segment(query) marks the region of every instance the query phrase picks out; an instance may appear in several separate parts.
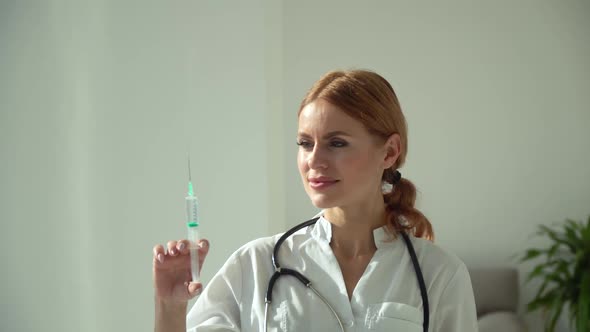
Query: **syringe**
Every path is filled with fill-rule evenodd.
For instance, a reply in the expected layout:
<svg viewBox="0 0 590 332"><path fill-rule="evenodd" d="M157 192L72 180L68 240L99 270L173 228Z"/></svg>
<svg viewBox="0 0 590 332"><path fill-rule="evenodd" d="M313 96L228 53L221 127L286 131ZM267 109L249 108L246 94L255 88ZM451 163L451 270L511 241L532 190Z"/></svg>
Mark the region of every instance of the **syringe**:
<svg viewBox="0 0 590 332"><path fill-rule="evenodd" d="M190 243L189 248L190 252L191 272L193 282L197 282L200 278L199 269L199 262L198 243L199 239L198 228L199 224L198 215L198 204L197 199L194 195L191 175L190 156L189 154L188 159L189 182L188 183L188 194L186 198L187 214L188 239Z"/></svg>

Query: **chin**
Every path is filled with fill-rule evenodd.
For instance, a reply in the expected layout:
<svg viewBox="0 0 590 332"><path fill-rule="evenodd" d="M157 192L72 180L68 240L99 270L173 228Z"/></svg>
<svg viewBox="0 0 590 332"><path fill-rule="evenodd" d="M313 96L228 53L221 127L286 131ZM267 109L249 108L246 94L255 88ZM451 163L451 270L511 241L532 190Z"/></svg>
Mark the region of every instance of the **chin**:
<svg viewBox="0 0 590 332"><path fill-rule="evenodd" d="M338 202L334 199L323 195L313 194L315 195L310 195L310 199L313 205L318 208L321 209L326 209L338 206Z"/></svg>

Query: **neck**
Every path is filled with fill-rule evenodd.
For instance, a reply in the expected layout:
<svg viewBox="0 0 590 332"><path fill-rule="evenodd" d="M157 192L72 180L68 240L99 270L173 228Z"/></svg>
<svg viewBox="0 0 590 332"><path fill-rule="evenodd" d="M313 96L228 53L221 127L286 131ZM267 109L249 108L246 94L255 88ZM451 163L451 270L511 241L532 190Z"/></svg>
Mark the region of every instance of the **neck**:
<svg viewBox="0 0 590 332"><path fill-rule="evenodd" d="M361 205L346 207L336 207L325 210L324 215L328 221L332 224L332 238L330 244L333 250L347 257L355 257L367 255L371 255L376 251L373 230L383 226L386 221L386 216L385 205L381 196L378 200L374 200Z"/></svg>

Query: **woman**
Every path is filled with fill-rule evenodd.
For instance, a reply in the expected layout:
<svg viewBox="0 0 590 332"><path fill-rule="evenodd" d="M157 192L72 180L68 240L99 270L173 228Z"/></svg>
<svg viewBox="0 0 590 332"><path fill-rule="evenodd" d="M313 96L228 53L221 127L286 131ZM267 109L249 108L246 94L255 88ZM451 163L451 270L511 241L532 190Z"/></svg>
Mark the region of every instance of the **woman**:
<svg viewBox="0 0 590 332"><path fill-rule="evenodd" d="M275 270L269 261L280 235L252 241L236 251L205 288L185 319L187 301L201 292L201 284L190 283L190 268L186 240L169 242L167 253L161 245L154 248L154 276L156 292L156 331L263 331L266 324L269 331L424 331L477 331L477 321L471 283L466 267L456 256L446 252L432 243L433 235L431 224L424 215L414 208L416 192L414 185L397 171L404 163L407 151L407 127L398 100L390 84L378 74L366 70L330 72L316 82L301 104L298 117L298 167L305 189L313 204L322 210L315 224L298 231L285 240L278 253L281 266L299 271L311 281L318 294L302 285L295 277L287 276L277 281L272 294L272 301L265 319L265 296L268 283ZM427 298L423 297L417 270L413 265L410 245L405 243L403 234L407 234L420 266ZM205 256L208 250L208 242L203 241L201 256Z"/></svg>

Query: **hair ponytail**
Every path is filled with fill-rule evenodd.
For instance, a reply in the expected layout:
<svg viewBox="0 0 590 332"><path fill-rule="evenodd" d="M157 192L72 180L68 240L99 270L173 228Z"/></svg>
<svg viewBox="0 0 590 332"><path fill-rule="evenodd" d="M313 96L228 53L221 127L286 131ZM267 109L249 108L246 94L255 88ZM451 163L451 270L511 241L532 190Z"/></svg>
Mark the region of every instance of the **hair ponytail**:
<svg viewBox="0 0 590 332"><path fill-rule="evenodd" d="M405 231L410 233L417 237L424 238L433 241L434 237L432 226L428 219L418 210L414 206L416 198L416 189L413 183L406 179L402 178L400 173L391 169L387 169L384 173L383 177L385 181L393 185L391 192L384 193L383 197L386 205L386 210L388 225L396 232Z"/></svg>

